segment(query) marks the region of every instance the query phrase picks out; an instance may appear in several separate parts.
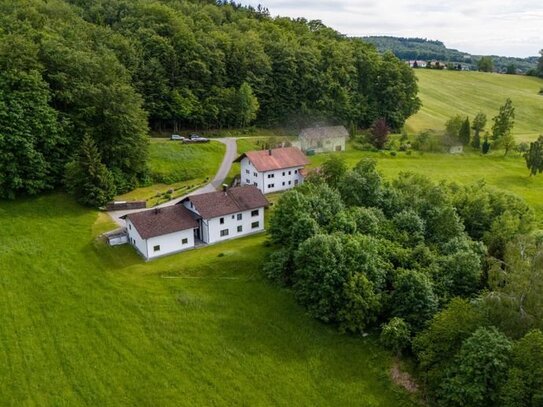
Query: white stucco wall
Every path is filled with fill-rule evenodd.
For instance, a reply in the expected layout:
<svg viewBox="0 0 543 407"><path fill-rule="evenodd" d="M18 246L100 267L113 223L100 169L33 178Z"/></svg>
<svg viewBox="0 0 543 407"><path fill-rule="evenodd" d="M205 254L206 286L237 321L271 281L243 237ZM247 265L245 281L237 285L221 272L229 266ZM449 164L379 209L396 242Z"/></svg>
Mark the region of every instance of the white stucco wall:
<svg viewBox="0 0 543 407"><path fill-rule="evenodd" d="M264 208L258 208L258 216L251 216L251 211L245 211L214 218L207 220L203 226L206 230L203 237L205 242L210 244L225 240L236 238L264 230ZM221 231L228 229L228 235L224 236L221 236ZM252 222L258 222L258 227L254 228L252 226ZM220 223L220 218L224 218L224 224ZM241 226L242 231L238 233L238 226ZM241 214L241 219L238 221L238 215Z"/></svg>
<svg viewBox="0 0 543 407"><path fill-rule="evenodd" d="M303 166L289 168L264 172L260 172L256 170L248 158L244 157L241 161L241 171L240 175L241 179L241 185L255 185L264 194L287 190L295 187L303 182L303 177L300 172Z"/></svg>
<svg viewBox="0 0 543 407"><path fill-rule="evenodd" d="M130 220L126 218L126 227L128 234L129 239L129 243L137 249L144 258L148 259L147 247L146 240L142 239L140 235Z"/></svg>
<svg viewBox="0 0 543 407"><path fill-rule="evenodd" d="M151 238L147 239L148 260L150 259L168 254L174 253L189 249L194 247L194 229L185 230ZM160 246L160 250L154 252L154 246L158 246ZM187 244L182 244L183 238L187 238Z"/></svg>
<svg viewBox="0 0 543 407"><path fill-rule="evenodd" d="M142 239L139 233L130 220L127 219L126 222L129 239L129 243L137 249L143 257L147 260L161 256L189 249L194 247L194 230L190 229L172 233L147 239ZM154 246L158 245L160 246L160 250L154 252ZM187 238L187 243L182 245L182 239Z"/></svg>

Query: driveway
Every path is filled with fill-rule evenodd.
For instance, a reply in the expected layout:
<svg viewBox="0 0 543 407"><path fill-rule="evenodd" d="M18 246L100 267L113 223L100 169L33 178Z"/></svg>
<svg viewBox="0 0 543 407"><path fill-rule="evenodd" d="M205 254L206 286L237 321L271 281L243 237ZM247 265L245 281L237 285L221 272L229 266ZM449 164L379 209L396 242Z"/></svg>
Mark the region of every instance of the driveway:
<svg viewBox="0 0 543 407"><path fill-rule="evenodd" d="M229 173L233 162L237 157L237 149L236 138L220 138L212 141L219 142L226 145L226 151L221 164L215 176L211 181L211 182L187 195L177 198L156 206L157 207L165 207L174 205L189 195L195 195L214 191L223 184ZM112 211L108 212L112 219L121 227L125 227L125 222L120 218L127 214L141 211L143 209L138 209L136 210L128 210Z"/></svg>

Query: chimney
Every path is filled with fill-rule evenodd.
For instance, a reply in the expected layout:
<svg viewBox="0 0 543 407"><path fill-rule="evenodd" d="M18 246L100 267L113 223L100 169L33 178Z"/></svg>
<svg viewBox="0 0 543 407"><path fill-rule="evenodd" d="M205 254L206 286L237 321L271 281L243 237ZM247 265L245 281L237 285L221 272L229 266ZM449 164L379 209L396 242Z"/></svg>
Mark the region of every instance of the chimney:
<svg viewBox="0 0 543 407"><path fill-rule="evenodd" d="M271 147L268 151L268 153L271 157L272 153L272 151Z"/></svg>
<svg viewBox="0 0 543 407"><path fill-rule="evenodd" d="M226 184L222 184L222 188L225 195L227 195L228 185Z"/></svg>
<svg viewBox="0 0 543 407"><path fill-rule="evenodd" d="M160 213L161 211L159 207L156 207L154 211L154 212L156 215Z"/></svg>

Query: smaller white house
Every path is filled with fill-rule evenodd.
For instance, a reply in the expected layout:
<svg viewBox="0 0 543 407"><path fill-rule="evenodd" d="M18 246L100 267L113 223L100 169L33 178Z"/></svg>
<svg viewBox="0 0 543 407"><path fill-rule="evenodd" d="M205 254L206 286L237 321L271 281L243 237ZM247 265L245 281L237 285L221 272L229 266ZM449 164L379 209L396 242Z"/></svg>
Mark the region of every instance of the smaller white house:
<svg viewBox="0 0 543 407"><path fill-rule="evenodd" d="M282 191L290 189L302 183L304 179L302 171L309 161L303 152L299 149L295 147L282 147L273 149L247 152L239 156L234 162L241 162L241 185L251 185L256 187L264 194Z"/></svg>
<svg viewBox="0 0 543 407"><path fill-rule="evenodd" d="M241 186L232 188L227 188L219 191L189 196L181 201L178 205L183 207L192 213L193 217L197 220L198 226L195 231L195 237L207 244L211 244L230 239L236 238L264 231L264 210L270 204L260 190L254 186Z"/></svg>
<svg viewBox="0 0 543 407"><path fill-rule="evenodd" d="M128 242L147 260L193 248L195 245L194 235L195 236L194 230L198 228L198 224L192 213L182 206L176 205L168 207L159 208L133 213L124 216L128 238Z"/></svg>

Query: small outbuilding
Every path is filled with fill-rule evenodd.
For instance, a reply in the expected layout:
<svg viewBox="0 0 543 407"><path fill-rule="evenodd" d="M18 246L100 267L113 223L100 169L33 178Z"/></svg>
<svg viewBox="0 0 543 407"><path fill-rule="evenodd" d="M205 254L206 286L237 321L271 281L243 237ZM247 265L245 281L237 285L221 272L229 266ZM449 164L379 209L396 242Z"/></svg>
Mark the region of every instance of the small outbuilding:
<svg viewBox="0 0 543 407"><path fill-rule="evenodd" d="M299 134L299 141L300 147L304 152L309 153L334 152L345 151L345 147L349 136L347 129L343 126L329 126L325 127L320 127L304 128Z"/></svg>

